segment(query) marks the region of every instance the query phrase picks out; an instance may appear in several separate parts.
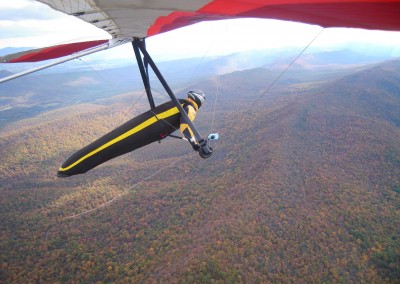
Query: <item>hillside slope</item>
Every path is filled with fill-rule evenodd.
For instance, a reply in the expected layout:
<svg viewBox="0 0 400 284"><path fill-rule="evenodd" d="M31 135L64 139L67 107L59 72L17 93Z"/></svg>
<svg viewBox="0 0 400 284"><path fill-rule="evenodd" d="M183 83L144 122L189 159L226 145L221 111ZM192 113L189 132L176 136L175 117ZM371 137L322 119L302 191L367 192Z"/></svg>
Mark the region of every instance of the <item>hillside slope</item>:
<svg viewBox="0 0 400 284"><path fill-rule="evenodd" d="M393 61L332 81L309 86L287 85L284 97L278 94L259 100L251 113L242 114L256 96L246 101L237 100L226 84L218 99L231 101L235 114L224 109L216 113L214 123L223 138L214 144L215 154L208 160L201 159L180 141L172 140L154 144L109 162L84 175L62 180L55 178L56 169L73 151L114 127L121 118L117 114L118 105L97 107L86 113L78 113L0 135L2 181L0 215L1 237L0 280L8 283L37 282L101 282L236 283L346 282L395 283L400 277L400 241L398 231L400 224L400 133L399 62ZM211 123L213 109L209 108L199 114L198 122L202 133L208 130ZM96 211L73 219L62 218L98 207L120 194L120 198ZM239 73L242 80L254 80L255 69ZM259 83L257 88L247 90L255 94L263 93L265 85ZM228 77L214 79L235 82L239 72Z"/></svg>

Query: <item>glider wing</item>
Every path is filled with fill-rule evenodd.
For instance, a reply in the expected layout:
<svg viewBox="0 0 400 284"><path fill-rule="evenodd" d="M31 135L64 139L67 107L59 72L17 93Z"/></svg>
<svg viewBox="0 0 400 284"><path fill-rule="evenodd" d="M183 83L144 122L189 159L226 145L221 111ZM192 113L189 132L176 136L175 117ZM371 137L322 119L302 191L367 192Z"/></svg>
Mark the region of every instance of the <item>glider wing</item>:
<svg viewBox="0 0 400 284"><path fill-rule="evenodd" d="M400 0L168 0L137 1L119 0L37 0L67 14L75 16L106 31L114 37L137 37L141 38L154 35L203 21L248 17L287 20L319 25L325 27L345 27L386 30L400 30Z"/></svg>
<svg viewBox="0 0 400 284"><path fill-rule="evenodd" d="M91 41L72 43L42 48L20 52L5 56L0 58L0 63L7 63L30 62L34 62L62 57L68 55L101 45L109 42L109 40L99 40L95 41Z"/></svg>
<svg viewBox="0 0 400 284"><path fill-rule="evenodd" d="M371 29L400 31L400 0L247 0L154 0L148 1L136 0L37 0L57 10L81 19L106 31L115 39L127 39L131 41L135 38L143 38L155 35L200 22L205 21L240 18L259 18L287 20L319 25L325 27L345 27ZM92 41L61 45L35 50L20 54L15 54L5 57L0 57L0 62L30 62L56 58L71 54L77 51L101 44L107 41Z"/></svg>

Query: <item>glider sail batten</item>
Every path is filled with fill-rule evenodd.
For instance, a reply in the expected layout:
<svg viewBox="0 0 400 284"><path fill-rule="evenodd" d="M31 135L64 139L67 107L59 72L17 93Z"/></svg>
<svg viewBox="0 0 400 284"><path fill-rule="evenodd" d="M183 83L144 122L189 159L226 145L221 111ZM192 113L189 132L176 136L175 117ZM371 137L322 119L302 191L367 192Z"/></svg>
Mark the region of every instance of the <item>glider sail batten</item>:
<svg viewBox="0 0 400 284"><path fill-rule="evenodd" d="M346 27L388 30L400 30L400 0L268 0L172 0L168 1L162 0L145 1L107 0L37 0L55 9L77 17L106 31L114 37L137 37L141 38L154 35L203 21L250 17L287 20L319 25L325 27Z"/></svg>
<svg viewBox="0 0 400 284"><path fill-rule="evenodd" d="M166 16L175 11L187 11L194 12L210 2L210 0L193 0L189 1L185 0L153 1L134 1L130 2L125 0L109 0L105 1L79 0L72 1L68 0L36 0L49 6L54 9L79 18L99 28L104 30L114 37L136 37L143 38L148 36L147 32L149 27L153 24L158 17Z"/></svg>

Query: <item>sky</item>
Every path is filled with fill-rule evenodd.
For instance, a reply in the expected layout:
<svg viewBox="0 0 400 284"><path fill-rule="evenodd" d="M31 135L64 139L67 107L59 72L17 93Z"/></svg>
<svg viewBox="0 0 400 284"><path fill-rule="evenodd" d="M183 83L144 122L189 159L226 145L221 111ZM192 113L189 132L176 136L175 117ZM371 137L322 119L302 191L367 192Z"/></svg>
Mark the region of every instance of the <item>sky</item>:
<svg viewBox="0 0 400 284"><path fill-rule="evenodd" d="M205 22L155 36L147 39L147 46L153 57L164 59L176 59L197 56L197 57L217 55L224 55L239 51L257 49L266 49L290 47L305 47L318 35L312 43L312 48L332 49L345 48L349 46L374 50L377 45L386 46L393 56L400 56L400 32L369 31L358 29L323 29L318 26L282 21L253 19L242 19L213 22ZM2 0L0 4L0 49L8 47L40 47L70 42L109 38L106 32L76 18L53 10L44 4L29 0L16 0L8 1ZM132 56L131 45L127 45L102 53L107 58Z"/></svg>

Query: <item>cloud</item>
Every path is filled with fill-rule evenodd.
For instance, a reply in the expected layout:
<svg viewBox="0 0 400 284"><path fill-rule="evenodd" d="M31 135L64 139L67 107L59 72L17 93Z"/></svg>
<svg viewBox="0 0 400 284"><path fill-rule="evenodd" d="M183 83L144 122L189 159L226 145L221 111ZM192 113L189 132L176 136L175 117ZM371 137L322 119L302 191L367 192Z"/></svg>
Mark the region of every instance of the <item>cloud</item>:
<svg viewBox="0 0 400 284"><path fill-rule="evenodd" d="M36 1L32 0L17 0L15 1L4 1L0 2L0 9L19 9L28 7L36 3Z"/></svg>
<svg viewBox="0 0 400 284"><path fill-rule="evenodd" d="M0 19L5 19L13 21L30 20L40 20L53 19L59 17L61 13L52 9L48 6L44 4L35 1L19 0L12 1L4 1L0 2Z"/></svg>
<svg viewBox="0 0 400 284"><path fill-rule="evenodd" d="M48 6L39 2L30 0L15 0L11 1L0 1L0 47L40 47L70 42L83 41L89 40L111 38L106 32L92 25L74 17L54 10Z"/></svg>
<svg viewBox="0 0 400 284"><path fill-rule="evenodd" d="M91 77L83 76L75 80L72 80L68 82L63 84L65 86L74 87L78 87L90 85L94 85L99 83L98 81Z"/></svg>

